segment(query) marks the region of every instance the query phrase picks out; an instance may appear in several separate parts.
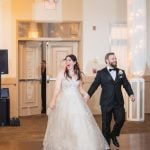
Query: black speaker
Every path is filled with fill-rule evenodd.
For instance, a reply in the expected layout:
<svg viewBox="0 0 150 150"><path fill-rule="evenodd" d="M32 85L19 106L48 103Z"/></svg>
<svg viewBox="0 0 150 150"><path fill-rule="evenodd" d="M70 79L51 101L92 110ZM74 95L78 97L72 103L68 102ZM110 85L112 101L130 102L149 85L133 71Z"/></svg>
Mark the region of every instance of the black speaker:
<svg viewBox="0 0 150 150"><path fill-rule="evenodd" d="M1 91L1 98L7 98L8 100L9 96L9 89L7 88L2 88Z"/></svg>
<svg viewBox="0 0 150 150"><path fill-rule="evenodd" d="M20 122L19 118L14 118L14 117L10 119L10 126L20 126Z"/></svg>
<svg viewBox="0 0 150 150"><path fill-rule="evenodd" d="M1 89L1 93L0 104L0 126L5 126L10 124L10 105L9 92L8 88L3 88L5 89Z"/></svg>
<svg viewBox="0 0 150 150"><path fill-rule="evenodd" d="M3 74L8 74L8 50L6 49L0 49L0 73Z"/></svg>

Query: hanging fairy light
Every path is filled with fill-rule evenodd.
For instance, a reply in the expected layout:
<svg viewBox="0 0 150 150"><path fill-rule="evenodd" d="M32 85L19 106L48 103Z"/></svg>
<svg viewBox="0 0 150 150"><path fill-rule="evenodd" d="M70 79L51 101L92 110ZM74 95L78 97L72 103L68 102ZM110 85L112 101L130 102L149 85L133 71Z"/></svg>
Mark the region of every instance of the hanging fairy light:
<svg viewBox="0 0 150 150"><path fill-rule="evenodd" d="M146 61L146 24L146 0L128 0L128 23L129 47L130 55L129 53L130 67L130 73L131 71L134 76L141 76L143 75L145 71Z"/></svg>

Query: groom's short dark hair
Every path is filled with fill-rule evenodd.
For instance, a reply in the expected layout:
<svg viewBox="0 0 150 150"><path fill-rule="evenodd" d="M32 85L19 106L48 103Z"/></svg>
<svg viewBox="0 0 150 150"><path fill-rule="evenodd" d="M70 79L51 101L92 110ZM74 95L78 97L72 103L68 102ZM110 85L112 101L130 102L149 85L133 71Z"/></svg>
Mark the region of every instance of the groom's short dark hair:
<svg viewBox="0 0 150 150"><path fill-rule="evenodd" d="M105 57L105 64L107 59L108 59L110 55L115 55L115 53L114 52L110 52L106 54Z"/></svg>

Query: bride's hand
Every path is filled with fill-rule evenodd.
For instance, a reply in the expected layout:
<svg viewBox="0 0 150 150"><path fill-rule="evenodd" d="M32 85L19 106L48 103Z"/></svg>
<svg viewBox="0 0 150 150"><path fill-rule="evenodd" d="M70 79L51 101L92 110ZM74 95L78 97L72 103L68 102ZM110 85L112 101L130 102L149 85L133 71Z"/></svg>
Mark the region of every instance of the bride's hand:
<svg viewBox="0 0 150 150"><path fill-rule="evenodd" d="M50 104L49 108L52 109L54 109L56 105L55 101L51 101Z"/></svg>
<svg viewBox="0 0 150 150"><path fill-rule="evenodd" d="M49 106L47 109L47 110L46 114L49 115L51 110Z"/></svg>

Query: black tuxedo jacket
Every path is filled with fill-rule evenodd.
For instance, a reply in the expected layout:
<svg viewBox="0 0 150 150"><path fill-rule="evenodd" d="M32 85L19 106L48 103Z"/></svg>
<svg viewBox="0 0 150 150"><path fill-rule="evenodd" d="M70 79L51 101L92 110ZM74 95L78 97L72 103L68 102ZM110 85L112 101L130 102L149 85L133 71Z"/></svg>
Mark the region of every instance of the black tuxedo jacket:
<svg viewBox="0 0 150 150"><path fill-rule="evenodd" d="M97 74L94 81L88 91L89 96L91 97L98 87L99 86L101 85L102 89L102 91L100 99L100 105L103 107L112 107L114 104L114 98L115 98L120 106L122 106L124 105L124 101L121 89L122 85L124 87L126 91L129 96L133 94L133 91L130 84L127 79L124 70L118 69L117 67L116 72L116 77L115 82L113 79L110 73L107 69L106 66L105 68L97 72Z"/></svg>

